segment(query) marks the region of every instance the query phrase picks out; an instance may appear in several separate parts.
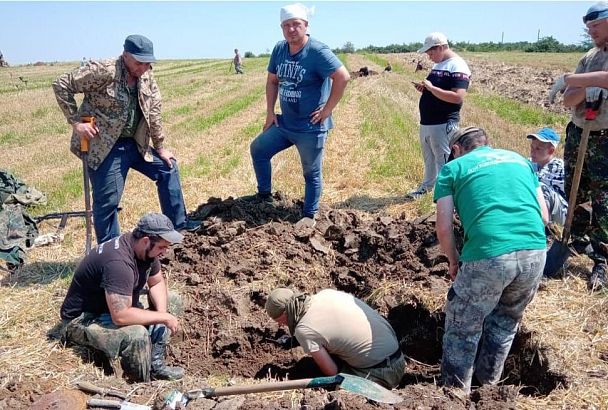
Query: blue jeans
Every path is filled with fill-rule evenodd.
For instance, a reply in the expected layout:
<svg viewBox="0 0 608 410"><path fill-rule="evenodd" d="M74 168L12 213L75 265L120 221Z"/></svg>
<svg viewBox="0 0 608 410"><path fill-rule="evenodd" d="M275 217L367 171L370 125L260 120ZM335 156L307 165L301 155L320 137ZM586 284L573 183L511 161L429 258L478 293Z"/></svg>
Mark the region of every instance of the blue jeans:
<svg viewBox="0 0 608 410"><path fill-rule="evenodd" d="M295 145L299 153L305 182L305 190L303 212L304 216L312 217L316 214L322 190L322 162L325 142L327 137L327 132L314 133L298 132L292 132L273 125L267 130L261 134L251 143L250 150L257 181L259 193L271 193L272 174L271 159L275 154Z"/></svg>
<svg viewBox="0 0 608 410"><path fill-rule="evenodd" d="M506 359L525 309L534 297L543 272L546 255L546 250L522 250L487 259L467 262L461 261L456 279L448 293L446 307L445 329L441 370L444 385L459 387L469 393L473 373L481 384L496 384L500 379Z"/></svg>
<svg viewBox="0 0 608 410"><path fill-rule="evenodd" d="M177 165L173 160L173 168L169 168L165 162L159 157L155 150L152 150L153 162L146 162L139 152L134 139L119 139L97 170L89 169L92 187L93 205L93 219L97 241L99 244L120 235L118 216L118 206L121 199L129 169L133 168L156 182L158 195L162 212L170 219L176 229L184 228L186 221L186 210Z"/></svg>

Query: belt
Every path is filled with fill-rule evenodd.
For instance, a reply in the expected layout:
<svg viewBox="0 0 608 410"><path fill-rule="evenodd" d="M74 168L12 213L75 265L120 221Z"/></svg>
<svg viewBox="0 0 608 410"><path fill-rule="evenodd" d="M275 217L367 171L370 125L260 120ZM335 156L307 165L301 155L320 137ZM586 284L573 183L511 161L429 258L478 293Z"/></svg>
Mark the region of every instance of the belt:
<svg viewBox="0 0 608 410"><path fill-rule="evenodd" d="M366 367L361 369L371 369L383 367L388 364L394 360L396 360L402 356L402 352L400 348L399 347L396 351L389 356L378 363L372 366Z"/></svg>
<svg viewBox="0 0 608 410"><path fill-rule="evenodd" d="M593 136L608 136L608 129L601 129L603 130L590 131L590 135ZM583 129L575 125L576 129L581 133L582 133Z"/></svg>

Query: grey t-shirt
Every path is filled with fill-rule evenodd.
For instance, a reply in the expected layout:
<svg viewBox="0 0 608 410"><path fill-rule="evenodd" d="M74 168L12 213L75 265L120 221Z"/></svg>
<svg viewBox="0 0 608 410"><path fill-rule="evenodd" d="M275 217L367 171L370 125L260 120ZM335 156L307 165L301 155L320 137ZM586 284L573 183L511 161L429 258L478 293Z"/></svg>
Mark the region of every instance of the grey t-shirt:
<svg viewBox="0 0 608 410"><path fill-rule="evenodd" d="M599 71L608 71L608 51L604 48L599 48L595 47L587 52L585 56L582 57L576 69L575 73L583 73ZM591 131L595 131L599 130L608 129L608 106L605 104L601 104L595 120L591 121ZM584 101L572 108L572 122L579 127L584 128L585 120L586 105Z"/></svg>
<svg viewBox="0 0 608 410"><path fill-rule="evenodd" d="M374 366L395 352L399 347L395 332L389 323L373 309L360 300L349 294L331 289L325 289L311 297L310 307L295 328L295 336L306 353L317 352L322 345L329 353L338 357L352 367L363 368Z"/></svg>

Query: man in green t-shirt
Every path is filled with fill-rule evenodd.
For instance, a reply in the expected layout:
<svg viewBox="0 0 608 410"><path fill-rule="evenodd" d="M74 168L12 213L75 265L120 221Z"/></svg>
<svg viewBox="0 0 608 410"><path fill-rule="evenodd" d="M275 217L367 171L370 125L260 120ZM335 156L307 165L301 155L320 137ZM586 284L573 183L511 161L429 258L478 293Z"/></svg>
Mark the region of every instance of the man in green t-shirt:
<svg viewBox="0 0 608 410"><path fill-rule="evenodd" d="M543 270L546 254L546 242L544 227L548 220L548 214L541 189L531 163L520 155L510 151L491 148L484 130L472 126L452 132L449 141L454 160L443 166L435 186L434 199L437 204L436 232L442 248L449 260L449 272L454 282L447 295L445 330L443 341L442 375L443 385L459 387L469 393L473 373L480 384L494 384L499 381L505 361L524 311L536 292ZM464 244L461 254L457 251L453 227L454 209L458 213L464 229Z"/></svg>

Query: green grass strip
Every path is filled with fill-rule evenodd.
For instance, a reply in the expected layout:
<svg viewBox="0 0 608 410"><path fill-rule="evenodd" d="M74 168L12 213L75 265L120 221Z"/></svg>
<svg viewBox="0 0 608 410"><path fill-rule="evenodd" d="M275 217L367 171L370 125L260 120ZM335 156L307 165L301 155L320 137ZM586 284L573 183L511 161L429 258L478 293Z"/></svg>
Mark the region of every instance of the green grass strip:
<svg viewBox="0 0 608 410"><path fill-rule="evenodd" d="M235 99L229 102L208 116L193 119L180 124L199 132L207 129L223 121L227 118L246 108L264 96L265 85L262 85L255 88L247 94L241 97Z"/></svg>
<svg viewBox="0 0 608 410"><path fill-rule="evenodd" d="M543 108L531 106L502 96L492 94L470 93L467 97L468 101L478 107L487 109L495 113L499 117L511 123L529 126L540 126L563 127L568 121L568 116L554 113L541 109Z"/></svg>
<svg viewBox="0 0 608 410"><path fill-rule="evenodd" d="M244 142L252 140L261 130L260 125L260 121L256 120L243 128L223 147L213 153L206 153L198 156L194 163L184 165L180 167L180 172L182 178L189 177L226 177L235 169L240 165L245 158L248 158L238 146Z"/></svg>

